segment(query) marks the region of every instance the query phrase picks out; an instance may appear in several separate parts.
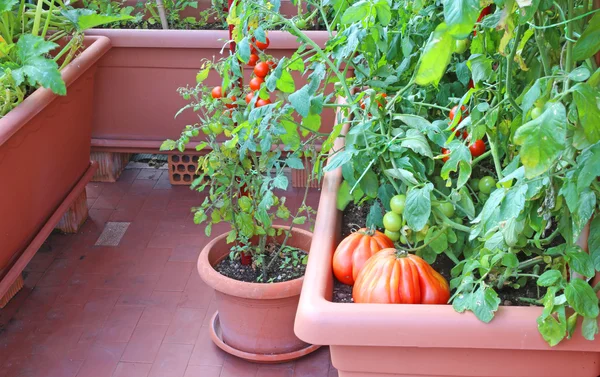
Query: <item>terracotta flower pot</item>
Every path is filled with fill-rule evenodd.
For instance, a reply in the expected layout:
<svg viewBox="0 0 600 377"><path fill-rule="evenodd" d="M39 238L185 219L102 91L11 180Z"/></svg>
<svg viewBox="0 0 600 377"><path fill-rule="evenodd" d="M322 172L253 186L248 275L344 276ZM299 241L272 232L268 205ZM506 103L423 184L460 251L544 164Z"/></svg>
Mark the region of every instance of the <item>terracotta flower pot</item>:
<svg viewBox="0 0 600 377"><path fill-rule="evenodd" d="M304 278L300 278L290 281L270 284L241 282L222 275L212 267L229 256L231 245L226 242L227 233L214 238L201 252L198 262L198 270L201 277L208 285L215 289L218 314L218 325L219 339L213 338L220 347L231 353L257 361L268 362L286 361L290 359L290 355L302 354L302 350L315 350L294 335L294 321L300 293ZM304 230L294 228L288 242L290 246L308 250L312 240L312 234ZM282 236L275 238L280 242L284 240Z"/></svg>
<svg viewBox="0 0 600 377"><path fill-rule="evenodd" d="M77 195L68 195L76 190L83 191L86 183L78 184L86 177L86 173L90 168L90 145L94 81L97 61L110 49L110 41L105 36L85 37L85 50L62 71L62 77L67 86L67 96L56 95L49 89L39 88L0 120L0 198L0 297L9 290L11 284L38 249L29 247L38 237L43 241L57 224L60 216L56 217L59 207L65 213L71 203L64 203L67 198L73 202L77 199ZM5 281L8 271L12 268L10 283ZM53 215L56 221L48 223Z"/></svg>
<svg viewBox="0 0 600 377"><path fill-rule="evenodd" d="M329 345L333 364L338 369L340 377L440 376L548 377L597 377L600 373L600 343L585 340L578 330L572 339L564 341L555 347L549 347L538 332L536 320L543 310L538 307L501 307L492 321L487 324L480 321L471 313L458 313L449 305L400 305L335 303L331 301L333 285L332 256L340 238L341 213L336 209L336 197L342 178L341 169L325 174L310 254L294 330L300 339L315 344ZM337 151L343 147L343 139L338 139ZM587 242L581 242L582 247L587 248Z"/></svg>

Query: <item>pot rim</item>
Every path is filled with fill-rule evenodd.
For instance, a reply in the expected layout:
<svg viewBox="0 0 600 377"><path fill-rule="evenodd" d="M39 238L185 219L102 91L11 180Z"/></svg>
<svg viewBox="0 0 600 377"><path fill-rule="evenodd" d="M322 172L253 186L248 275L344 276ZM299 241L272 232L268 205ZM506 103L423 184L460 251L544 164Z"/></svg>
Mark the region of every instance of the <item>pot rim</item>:
<svg viewBox="0 0 600 377"><path fill-rule="evenodd" d="M216 271L209 261L209 254L213 251L216 244L226 238L229 233L228 231L212 239L202 250L198 259L197 265L197 269L201 277L205 283L217 291L235 297L249 299L279 299L297 296L300 294L304 279L304 276L293 280L275 283L252 283L240 281L222 275ZM312 233L303 229L293 227L292 232L312 239ZM289 226L275 225L272 228L285 229Z"/></svg>
<svg viewBox="0 0 600 377"><path fill-rule="evenodd" d="M550 347L539 334L536 320L543 310L539 307L523 307L501 306L490 323L482 323L471 313L457 313L451 305L407 305L334 303L330 300L333 288L332 257L340 235L341 213L336 207L337 192L342 180L341 167L324 175L311 248L295 324L295 333L303 341L314 344L346 346L379 346L398 347L506 349L600 352L600 342L585 340L578 330L571 340L566 339L555 347ZM343 138L337 138L335 149L343 148ZM349 124L344 124L342 134L348 132Z"/></svg>

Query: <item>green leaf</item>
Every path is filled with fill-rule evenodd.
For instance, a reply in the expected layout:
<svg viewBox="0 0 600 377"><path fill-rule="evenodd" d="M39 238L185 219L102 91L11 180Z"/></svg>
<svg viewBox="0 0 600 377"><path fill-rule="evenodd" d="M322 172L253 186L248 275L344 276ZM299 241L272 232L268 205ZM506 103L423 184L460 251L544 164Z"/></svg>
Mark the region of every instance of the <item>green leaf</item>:
<svg viewBox="0 0 600 377"><path fill-rule="evenodd" d="M558 344L566 335L566 323L560 323L555 317L550 315L545 317L540 316L537 320L538 325L538 329L540 333L544 339L550 346L554 346Z"/></svg>
<svg viewBox="0 0 600 377"><path fill-rule="evenodd" d="M368 214L366 220L366 227L383 228L383 215L381 207L378 201L375 201L371 206Z"/></svg>
<svg viewBox="0 0 600 377"><path fill-rule="evenodd" d="M559 282L562 278L562 274L557 270L549 270L540 275L537 281L537 285L540 286L547 287L555 284Z"/></svg>
<svg viewBox="0 0 600 377"><path fill-rule="evenodd" d="M577 107L579 118L587 140L592 144L600 141L600 109L598 104L600 103L600 96L597 90L595 90L588 84L578 84L573 88L574 92L574 101Z"/></svg>
<svg viewBox="0 0 600 377"><path fill-rule="evenodd" d="M445 231L443 233L440 229L436 229L432 227L425 238L424 242L429 244L429 246L435 253L440 254L448 249L448 238Z"/></svg>
<svg viewBox="0 0 600 377"><path fill-rule="evenodd" d="M304 224L306 221L306 217L304 216L298 216L300 217L295 217L292 222L299 225Z"/></svg>
<svg viewBox="0 0 600 377"><path fill-rule="evenodd" d="M391 11L390 6L387 0L380 0L379 2L375 4L376 14L377 12L377 17L379 21L382 25L387 25L390 23L392 15Z"/></svg>
<svg viewBox="0 0 600 377"><path fill-rule="evenodd" d="M597 53L600 49L600 13L596 13L591 19L582 34L573 47L573 58L577 61L586 59Z"/></svg>
<svg viewBox="0 0 600 377"><path fill-rule="evenodd" d="M424 49L416 75L415 79L415 83L421 86L426 86L432 84L436 87L444 74L449 63L455 48L455 41L449 32L445 23L441 23L435 30L430 37Z"/></svg>
<svg viewBox="0 0 600 377"><path fill-rule="evenodd" d="M566 130L566 112L562 103L557 102L548 105L543 113L537 118L532 120L518 128L514 136L514 140L516 144L521 146L520 154L521 160L525 168L525 176L528 178L533 178L545 172L553 165L564 149Z"/></svg>
<svg viewBox="0 0 600 377"><path fill-rule="evenodd" d="M201 84L204 80L208 78L210 71L211 67L208 64L205 68L198 72L198 73L196 76L196 82L199 84Z"/></svg>
<svg viewBox="0 0 600 377"><path fill-rule="evenodd" d="M418 182L415 178L413 173L407 170L400 168L395 168L390 169L386 169L384 173L393 178L401 180L404 183L408 186L413 186L418 184Z"/></svg>
<svg viewBox="0 0 600 377"><path fill-rule="evenodd" d="M235 221L242 236L249 238L254 235L254 222L253 218L250 214L246 213L237 213L235 219Z"/></svg>
<svg viewBox="0 0 600 377"><path fill-rule="evenodd" d="M341 183L336 200L336 205L337 209L343 211L346 207L351 201L352 199L352 195L350 192L351 187L350 186L346 180L345 180Z"/></svg>
<svg viewBox="0 0 600 377"><path fill-rule="evenodd" d="M286 131L280 135L282 142L292 150L297 150L300 146L300 136L298 132L298 128L297 124L291 121L286 120L282 119L281 124Z"/></svg>
<svg viewBox="0 0 600 377"><path fill-rule="evenodd" d="M240 60L244 63L248 63L250 56L250 45L247 37L244 37L240 42L236 44L236 53L239 59Z"/></svg>
<svg viewBox="0 0 600 377"><path fill-rule="evenodd" d="M293 93L295 90L295 85L294 80L291 74L287 70L283 70L281 76L277 81L277 89L278 89L285 93Z"/></svg>
<svg viewBox="0 0 600 377"><path fill-rule="evenodd" d="M579 279L574 279L565 287L565 295L570 306L579 314L588 318L596 318L599 313L599 307L598 309L599 300L591 286L586 281Z"/></svg>
<svg viewBox="0 0 600 377"><path fill-rule="evenodd" d="M569 266L575 271L580 274L587 277L593 277L595 273L595 269L590 255L585 252L578 246L574 246L567 250L566 255L568 259Z"/></svg>
<svg viewBox="0 0 600 377"><path fill-rule="evenodd" d="M379 185L379 179L377 175L371 170L370 170L365 173L360 182L360 186L364 193L368 196L372 198L376 198L378 193Z"/></svg>
<svg viewBox="0 0 600 377"><path fill-rule="evenodd" d="M287 189L288 185L288 179L284 174L276 176L273 180L273 186L280 189L285 190Z"/></svg>
<svg viewBox="0 0 600 377"><path fill-rule="evenodd" d="M495 313L498 309L500 303L500 299L497 294L492 288L486 287L481 287L472 295L471 301L470 308L479 320L483 322L488 323L493 319Z"/></svg>
<svg viewBox="0 0 600 377"><path fill-rule="evenodd" d="M83 31L103 25L109 24L115 22L131 20L135 17L124 15L120 15L118 16L108 15L92 14L90 15L85 15L81 16L78 20L77 27L78 31Z"/></svg>
<svg viewBox="0 0 600 377"><path fill-rule="evenodd" d="M420 231L426 224L431 212L431 203L430 194L433 189L433 185L430 183L421 188L415 188L408 190L405 208L404 212L404 216L410 228L415 231Z"/></svg>
<svg viewBox="0 0 600 377"><path fill-rule="evenodd" d="M321 126L321 116L316 114L311 114L307 116L306 116L302 119L302 123L301 123L304 129L302 131L302 136L306 136L311 132L309 131L318 132Z"/></svg>
<svg viewBox="0 0 600 377"><path fill-rule="evenodd" d="M598 334L598 318L588 318L584 317L582 323L582 334L585 339L592 341L595 339L595 335Z"/></svg>
<svg viewBox="0 0 600 377"><path fill-rule="evenodd" d="M535 101L537 101L541 94L540 80L536 80L534 84L526 93L523 98L522 104L523 118L524 121L529 111L534 105Z"/></svg>
<svg viewBox="0 0 600 377"><path fill-rule="evenodd" d="M168 139L161 144L160 149L162 151L170 151L175 149L177 144L174 140Z"/></svg>
<svg viewBox="0 0 600 377"><path fill-rule="evenodd" d="M334 154L328 162L324 169L325 172L333 170L343 165L349 161L354 155L351 151L347 150L343 150Z"/></svg>
<svg viewBox="0 0 600 377"><path fill-rule="evenodd" d="M416 115L408 114L397 114L393 116L393 120L399 120L412 127L422 132L434 129L434 128L430 122L424 118Z"/></svg>
<svg viewBox="0 0 600 377"><path fill-rule="evenodd" d="M519 264L519 263L518 259L515 254L509 252L509 253L504 254L502 258L502 265L511 268L516 268Z"/></svg>
<svg viewBox="0 0 600 377"><path fill-rule="evenodd" d="M66 87L59 71L57 63L52 60L46 58L43 56L58 46L57 44L46 41L41 37L28 34L24 34L19 39L17 43L17 56L20 63L20 67L12 71L12 75L17 85L21 85L25 81L30 85L34 87L40 86L51 89L55 93L61 95L66 95Z"/></svg>
<svg viewBox="0 0 600 377"><path fill-rule="evenodd" d="M458 169L459 163L463 161L469 165L469 169L472 159L472 157L468 147L458 140L454 140L447 146L450 150L450 155L448 160L444 164L441 171L441 177L446 181L449 177L451 172L456 172ZM460 164L461 168L465 166Z"/></svg>
<svg viewBox="0 0 600 377"><path fill-rule="evenodd" d="M466 310L471 308L470 307L472 300L472 293L470 292L462 292L455 297L453 301L453 308L456 312L461 313L462 313Z"/></svg>
<svg viewBox="0 0 600 377"><path fill-rule="evenodd" d="M0 0L0 13L11 11L14 6L20 2L17 0Z"/></svg>
<svg viewBox="0 0 600 377"><path fill-rule="evenodd" d="M588 244L589 252L591 256L594 266L596 270L600 271L600 216L596 216L593 220L590 225L590 230L588 240Z"/></svg>
<svg viewBox="0 0 600 377"><path fill-rule="evenodd" d="M226 237L226 242L229 244L233 242L237 239L237 232L235 230L231 230L228 234L227 239Z"/></svg>
<svg viewBox="0 0 600 377"><path fill-rule="evenodd" d="M568 78L576 82L581 82L585 81L589 78L591 74L588 68L583 66L581 66L576 68L568 74Z"/></svg>
<svg viewBox="0 0 600 377"><path fill-rule="evenodd" d="M371 4L367 1L362 0L356 3L347 9L344 13L341 19L341 24L349 24L361 21L366 18L364 17L369 14L371 8Z"/></svg>
<svg viewBox="0 0 600 377"><path fill-rule="evenodd" d="M295 169L304 169L304 165L301 159L295 156L290 156L286 159L286 163L290 168Z"/></svg>
<svg viewBox="0 0 600 377"><path fill-rule="evenodd" d="M309 115L310 103L309 86L307 85L289 96L288 98L292 106L301 116L305 117Z"/></svg>
<svg viewBox="0 0 600 377"><path fill-rule="evenodd" d="M472 78L475 84L488 80L492 72L492 60L483 55L477 54L473 54L469 59L467 63L468 66L471 70L472 74Z"/></svg>
<svg viewBox="0 0 600 377"><path fill-rule="evenodd" d="M576 241L581 231L585 226L588 222L593 214L596 204L596 196L593 191L587 188L579 194L577 207L577 211L572 214L573 226L573 241Z"/></svg>
<svg viewBox="0 0 600 377"><path fill-rule="evenodd" d="M461 39L467 38L472 32L475 24L480 13L479 0L444 0L444 18L447 24L451 34L454 38Z"/></svg>
<svg viewBox="0 0 600 377"><path fill-rule="evenodd" d="M409 129L406 133L405 139L401 142L401 146L412 150L417 153L418 153L427 157L434 158L430 147L424 135L417 130L413 129Z"/></svg>

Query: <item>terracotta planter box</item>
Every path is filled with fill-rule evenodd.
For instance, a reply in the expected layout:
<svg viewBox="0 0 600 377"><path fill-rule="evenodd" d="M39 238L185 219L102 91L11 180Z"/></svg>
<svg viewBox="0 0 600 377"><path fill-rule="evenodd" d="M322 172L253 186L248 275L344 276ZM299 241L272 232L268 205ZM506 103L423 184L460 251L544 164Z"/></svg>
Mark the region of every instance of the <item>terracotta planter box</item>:
<svg viewBox="0 0 600 377"><path fill-rule="evenodd" d="M218 59L229 52L225 43L228 39L228 30L210 30L185 31L169 30L133 30L98 29L87 32L90 35L100 35L109 37L113 48L100 60L98 67L92 134L92 150L101 152L137 152L156 153L164 140L168 138L178 138L184 126L198 122L198 116L189 109L174 119L176 112L187 103L177 92L178 87L193 86L202 59ZM277 57L290 56L298 45L293 36L285 32L274 31L269 33L271 44L268 52ZM322 114L323 130L331 129L335 114L329 109ZM308 34L318 43L323 45L327 39L327 32L313 31ZM207 86L221 85L221 80L214 70L205 82ZM298 89L305 84L305 79L298 75L295 78ZM247 67L246 73L249 80L252 67Z"/></svg>
<svg viewBox="0 0 600 377"><path fill-rule="evenodd" d="M54 95L49 89L38 89L0 120L0 214L0 298L7 292L26 264L72 204L71 210L59 226L66 230L74 230L87 214L87 206L81 206L77 200L81 193L85 194L85 185L95 168L90 166L90 145L94 81L97 61L110 49L110 41L104 37L85 37L86 49L61 72L67 87L67 96Z"/></svg>
<svg viewBox="0 0 600 377"><path fill-rule="evenodd" d="M333 285L332 256L340 237L341 212L336 209L336 195L342 179L341 168L327 174L324 178L308 265L295 324L295 333L300 339L313 344L330 345L332 363L338 369L340 377L442 376L547 377L597 377L600 373L600 343L584 340L579 329L573 339L564 341L551 349L538 333L536 319L541 314L541 307L501 307L489 325L481 322L471 313L456 314L451 305L400 305L335 303L331 301ZM338 147L342 147L341 138ZM587 241L583 246L587 249Z"/></svg>

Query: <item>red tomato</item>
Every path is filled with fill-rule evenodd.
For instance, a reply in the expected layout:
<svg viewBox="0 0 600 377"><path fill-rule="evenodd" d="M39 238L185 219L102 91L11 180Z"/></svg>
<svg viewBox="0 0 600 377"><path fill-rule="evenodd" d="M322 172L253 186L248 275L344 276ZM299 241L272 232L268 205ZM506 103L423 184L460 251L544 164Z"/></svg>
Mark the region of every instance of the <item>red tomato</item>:
<svg viewBox="0 0 600 377"><path fill-rule="evenodd" d="M260 107L267 105L271 103L270 99L266 99L259 98L256 102L256 106L257 108Z"/></svg>
<svg viewBox="0 0 600 377"><path fill-rule="evenodd" d="M258 55L254 54L251 54L249 60L248 65L251 66L255 66L257 63L259 59Z"/></svg>
<svg viewBox="0 0 600 377"><path fill-rule="evenodd" d="M470 80L468 84L468 89L470 89L474 88L474 84L473 80Z"/></svg>
<svg viewBox="0 0 600 377"><path fill-rule="evenodd" d="M266 62L269 66L270 69L272 70L276 68L277 66L276 62L275 62L271 60L270 60Z"/></svg>
<svg viewBox="0 0 600 377"><path fill-rule="evenodd" d="M258 50L252 45L251 46L251 54L257 55L258 54Z"/></svg>
<svg viewBox="0 0 600 377"><path fill-rule="evenodd" d="M255 77L251 79L249 85L251 90L256 91L256 90L260 90L260 87L264 81L261 77Z"/></svg>
<svg viewBox="0 0 600 377"><path fill-rule="evenodd" d="M264 62L259 62L261 63L257 63L254 69L254 71L255 75L264 79L264 77L268 74L269 70L269 66L268 64Z"/></svg>
<svg viewBox="0 0 600 377"><path fill-rule="evenodd" d="M446 148L442 148L441 150L441 154L445 156L442 159L443 162L446 163L444 162L448 161L450 154L450 150Z"/></svg>
<svg viewBox="0 0 600 377"><path fill-rule="evenodd" d="M486 146L483 140L476 140L473 144L469 145L469 149L471 153L472 157L476 157L480 156L485 152L486 148Z"/></svg>
<svg viewBox="0 0 600 377"><path fill-rule="evenodd" d="M486 16L492 13L492 6L490 5L486 7L485 7L481 12L477 20L477 22L481 22L485 16Z"/></svg>
<svg viewBox="0 0 600 377"><path fill-rule="evenodd" d="M449 117L451 121L453 121L458 111L458 106L454 106L451 110L449 114ZM461 106L461 114L466 115L467 115L466 107L464 106L465 105ZM463 117L459 117L457 124L461 122L462 118Z"/></svg>
<svg viewBox="0 0 600 377"><path fill-rule="evenodd" d="M251 92L247 94L245 98L246 103L249 104L254 96L254 92Z"/></svg>
<svg viewBox="0 0 600 377"><path fill-rule="evenodd" d="M238 99L234 96L233 96L229 99L231 99L232 103L228 103L225 105L228 109L232 109L237 107L237 104L235 104L235 101Z"/></svg>
<svg viewBox="0 0 600 377"><path fill-rule="evenodd" d="M211 92L212 98L213 98L217 99L222 97L222 88L219 86L217 86L213 88Z"/></svg>
<svg viewBox="0 0 600 377"><path fill-rule="evenodd" d="M257 48L263 51L267 49L269 47L270 41L268 37L266 37L266 39L265 43L261 42L257 40L256 43Z"/></svg>
<svg viewBox="0 0 600 377"><path fill-rule="evenodd" d="M378 107L381 108L384 106L385 102L385 101L379 102L381 101L377 101ZM384 98L388 97L386 93L383 93L379 95L379 97ZM381 103L383 102L383 104Z"/></svg>

